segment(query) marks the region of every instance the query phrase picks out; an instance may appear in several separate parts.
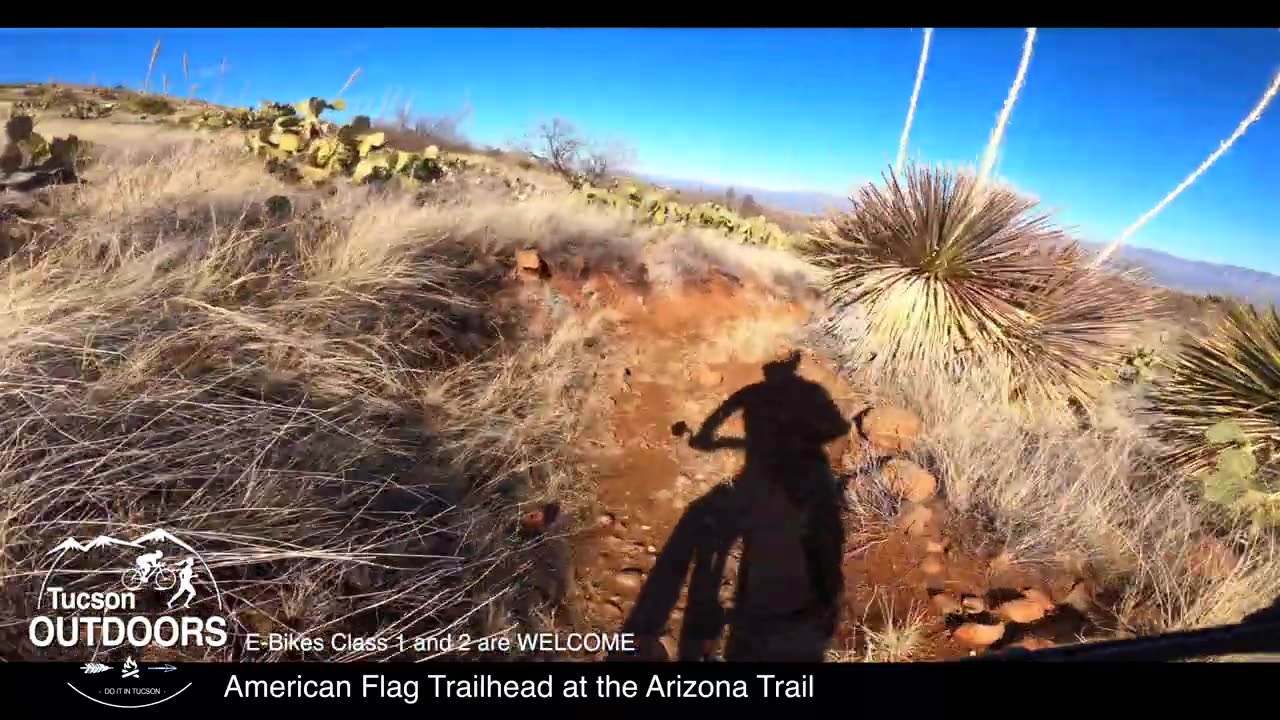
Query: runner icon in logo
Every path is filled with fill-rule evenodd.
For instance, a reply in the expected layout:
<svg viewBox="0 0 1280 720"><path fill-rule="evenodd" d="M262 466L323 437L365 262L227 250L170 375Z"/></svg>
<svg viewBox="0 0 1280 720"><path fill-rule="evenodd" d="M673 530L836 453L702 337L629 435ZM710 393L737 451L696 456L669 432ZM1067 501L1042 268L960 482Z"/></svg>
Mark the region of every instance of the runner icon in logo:
<svg viewBox="0 0 1280 720"><path fill-rule="evenodd" d="M168 601L168 607L172 609L175 601L184 594L186 594L186 600L182 607L189 607L190 603L194 598L196 594L192 581L194 574L194 558L189 557L184 560L178 573L178 578L180 582L179 588Z"/></svg>

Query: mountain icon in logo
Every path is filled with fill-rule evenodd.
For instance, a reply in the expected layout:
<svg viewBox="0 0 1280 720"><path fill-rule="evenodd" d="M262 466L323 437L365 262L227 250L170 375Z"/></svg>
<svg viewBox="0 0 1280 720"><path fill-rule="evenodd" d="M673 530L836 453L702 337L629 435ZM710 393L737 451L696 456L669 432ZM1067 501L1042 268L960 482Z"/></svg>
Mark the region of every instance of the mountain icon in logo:
<svg viewBox="0 0 1280 720"><path fill-rule="evenodd" d="M100 535L85 544L72 537L66 538L48 552L47 555L73 550L84 552L107 546L120 546L144 549L147 543L168 542L172 543L191 553L197 552L186 543L162 528L158 528L132 540L124 540L106 535Z"/></svg>
<svg viewBox="0 0 1280 720"><path fill-rule="evenodd" d="M131 548L147 552L137 556L135 563L120 570L125 589L131 592L150 586L159 591L166 591L180 584L187 596L186 608L195 596L193 565L200 567L213 589L218 607L223 608L223 600L217 588L217 582L204 558L193 547L164 528L157 528L131 539L123 539L108 535L99 535L84 543L73 537L67 537L47 552L46 556L55 555L40 586L37 607L42 608L49 580L64 555L73 550L82 554L104 547ZM157 547L153 552L149 548L170 543L187 552L189 557L178 561L160 561L165 553Z"/></svg>
<svg viewBox="0 0 1280 720"><path fill-rule="evenodd" d="M123 546L139 548L145 547L137 541L120 540L109 536L99 535L87 543L81 543L72 536L65 539L46 554L50 554L72 550L76 550L80 552L87 552L94 549L107 546Z"/></svg>

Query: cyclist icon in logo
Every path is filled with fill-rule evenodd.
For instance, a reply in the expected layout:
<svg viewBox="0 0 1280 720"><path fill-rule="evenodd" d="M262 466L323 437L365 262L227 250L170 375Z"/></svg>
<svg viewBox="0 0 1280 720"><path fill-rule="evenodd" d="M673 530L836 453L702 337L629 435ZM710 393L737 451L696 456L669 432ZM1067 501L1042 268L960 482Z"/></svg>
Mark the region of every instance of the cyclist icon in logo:
<svg viewBox="0 0 1280 720"><path fill-rule="evenodd" d="M165 591L172 588L177 581L177 572L159 562L164 551L158 550L152 552L140 555L135 562L135 566L125 570L122 575L122 581L125 588L131 591L137 591L150 584L157 590Z"/></svg>

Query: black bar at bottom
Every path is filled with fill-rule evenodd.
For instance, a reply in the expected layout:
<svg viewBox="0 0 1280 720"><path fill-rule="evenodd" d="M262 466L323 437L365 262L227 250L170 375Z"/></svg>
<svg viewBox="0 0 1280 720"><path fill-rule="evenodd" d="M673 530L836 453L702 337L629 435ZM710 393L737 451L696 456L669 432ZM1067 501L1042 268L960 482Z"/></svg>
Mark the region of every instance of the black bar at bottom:
<svg viewBox="0 0 1280 720"><path fill-rule="evenodd" d="M478 709L484 707L579 709L586 707L691 706L748 709L769 705L796 709L836 702L844 712L873 712L994 710L986 706L998 696L1000 706L1040 707L1061 693L1106 693L1108 710L1116 711L1127 705L1150 712L1163 705L1189 712L1198 706L1221 713L1231 702L1248 700L1246 695L1206 691L1217 686L1262 687L1265 677L1248 678L1250 672L1272 673L1268 665L1209 663L1013 663L1001 665L968 662L892 664L665 663L435 662L427 663L274 663L141 665L137 675L125 679L118 663L105 671L86 673L82 665L63 663L0 663L0 686L36 699L45 707L92 709L98 706L148 708L167 713L182 709L249 710L298 707L348 709ZM1204 688L1206 692L1182 693L1177 688Z"/></svg>

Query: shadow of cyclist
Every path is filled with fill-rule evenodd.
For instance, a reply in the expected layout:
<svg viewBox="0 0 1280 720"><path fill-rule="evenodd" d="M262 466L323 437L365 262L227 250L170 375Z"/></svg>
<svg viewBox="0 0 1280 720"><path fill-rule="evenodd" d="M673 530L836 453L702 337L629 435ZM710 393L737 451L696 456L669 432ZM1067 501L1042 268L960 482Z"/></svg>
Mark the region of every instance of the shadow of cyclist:
<svg viewBox="0 0 1280 720"><path fill-rule="evenodd" d="M720 486L693 502L675 526L622 629L654 641L664 630L688 573L690 582L678 653L680 660L702 659L727 627L726 660L821 660L835 630L844 583L841 565L844 536L840 515L839 490L823 446L849 433L850 424L822 386L798 376L799 353L764 366L764 380L738 390L707 417L688 443L704 452L725 449L745 451L744 465L732 484ZM730 550L740 538L743 544L731 616L721 607L719 594ZM742 412L744 437L716 437L719 427L735 413Z"/></svg>

